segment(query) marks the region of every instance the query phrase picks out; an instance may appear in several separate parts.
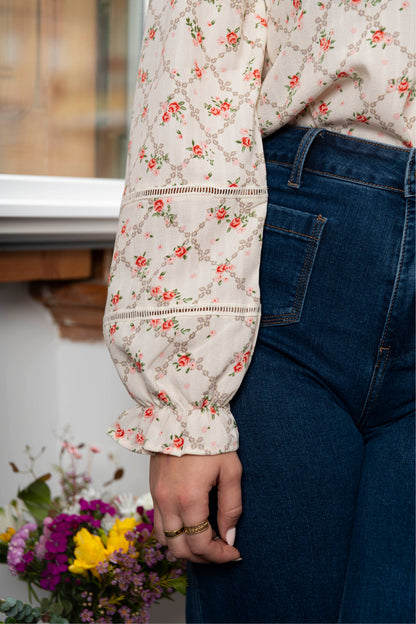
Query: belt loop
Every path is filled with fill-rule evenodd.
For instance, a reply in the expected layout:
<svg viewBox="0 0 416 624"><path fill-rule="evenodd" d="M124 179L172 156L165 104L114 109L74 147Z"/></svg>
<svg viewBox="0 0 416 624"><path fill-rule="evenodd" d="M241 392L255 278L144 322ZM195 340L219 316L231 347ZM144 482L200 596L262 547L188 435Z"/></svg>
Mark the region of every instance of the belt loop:
<svg viewBox="0 0 416 624"><path fill-rule="evenodd" d="M404 196L407 198L415 196L416 192L415 188L416 186L416 178L415 155L415 149L414 147L410 149L406 170L404 182Z"/></svg>
<svg viewBox="0 0 416 624"><path fill-rule="evenodd" d="M304 163L309 149L316 136L324 130L323 128L310 128L304 135L299 145L293 165L291 175L288 181L288 186L295 188L299 188L301 183L301 179Z"/></svg>

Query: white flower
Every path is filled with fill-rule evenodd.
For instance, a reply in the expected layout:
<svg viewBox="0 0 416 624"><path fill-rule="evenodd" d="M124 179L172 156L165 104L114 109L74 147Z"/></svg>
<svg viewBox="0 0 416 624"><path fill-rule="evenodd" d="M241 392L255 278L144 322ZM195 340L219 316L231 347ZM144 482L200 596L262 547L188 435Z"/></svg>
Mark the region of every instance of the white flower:
<svg viewBox="0 0 416 624"><path fill-rule="evenodd" d="M136 504L137 506L141 506L143 507L145 511L151 509L153 509L154 506L151 494L150 492L144 494L137 498Z"/></svg>
<svg viewBox="0 0 416 624"><path fill-rule="evenodd" d="M16 499L11 503L0 509L0 533L5 533L10 526L17 531L20 528L26 523L34 520L27 510L24 504L20 499Z"/></svg>

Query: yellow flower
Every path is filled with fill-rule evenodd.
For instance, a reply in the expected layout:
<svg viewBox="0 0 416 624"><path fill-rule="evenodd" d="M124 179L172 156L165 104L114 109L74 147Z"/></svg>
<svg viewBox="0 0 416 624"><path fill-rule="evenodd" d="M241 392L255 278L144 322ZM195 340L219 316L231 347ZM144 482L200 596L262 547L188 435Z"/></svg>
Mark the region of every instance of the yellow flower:
<svg viewBox="0 0 416 624"><path fill-rule="evenodd" d="M75 535L74 539L76 546L74 553L75 557L74 562L68 567L69 571L75 574L81 574L88 570L92 570L93 572L98 563L107 559L107 552L100 538L96 535L92 535L87 529L83 528Z"/></svg>
<svg viewBox="0 0 416 624"><path fill-rule="evenodd" d="M16 533L15 529L11 527L8 527L7 531L5 533L1 533L0 536L0 541L7 543L11 540L12 536Z"/></svg>
<svg viewBox="0 0 416 624"><path fill-rule="evenodd" d="M127 552L129 545L129 541L125 537L125 533L134 529L138 521L133 517L122 520L116 519L115 523L109 533L107 544L107 551L108 555L109 555L116 550L122 549L123 552Z"/></svg>

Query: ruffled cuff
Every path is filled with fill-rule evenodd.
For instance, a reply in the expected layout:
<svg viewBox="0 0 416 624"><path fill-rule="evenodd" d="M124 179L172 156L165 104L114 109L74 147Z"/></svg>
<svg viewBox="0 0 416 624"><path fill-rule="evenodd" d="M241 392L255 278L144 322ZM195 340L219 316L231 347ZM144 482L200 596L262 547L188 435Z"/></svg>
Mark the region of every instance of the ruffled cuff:
<svg viewBox="0 0 416 624"><path fill-rule="evenodd" d="M123 412L118 420L108 429L107 433L122 446L131 451L146 454L152 454L158 452L180 456L187 454L202 455L209 455L235 451L238 447L238 429L234 418L228 406L214 408L203 400L199 408L194 407L186 414L175 411L168 407L161 407L153 406L145 407L138 405Z"/></svg>

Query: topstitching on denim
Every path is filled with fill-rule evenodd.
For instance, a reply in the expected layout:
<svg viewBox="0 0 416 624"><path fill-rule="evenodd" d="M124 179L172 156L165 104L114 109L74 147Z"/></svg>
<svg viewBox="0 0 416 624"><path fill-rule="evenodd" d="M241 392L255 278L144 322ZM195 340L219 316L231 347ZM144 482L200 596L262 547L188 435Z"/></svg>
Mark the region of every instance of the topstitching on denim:
<svg viewBox="0 0 416 624"><path fill-rule="evenodd" d="M393 187L385 185L369 182L361 179L353 178L342 176L329 172L312 169L308 167L304 167L303 170L309 173L320 175L337 179L374 188L379 188L382 190L391 190L391 191L403 193L403 188ZM273 164L280 165L286 167L291 168L294 166L290 163L279 161L271 160L267 159L265 164ZM270 189L268 186L268 192Z"/></svg>
<svg viewBox="0 0 416 624"><path fill-rule="evenodd" d="M310 239L306 252L305 259L299 279L296 292L294 299L294 304L291 312L278 315L262 315L261 322L262 326L288 323L298 321L301 309L304 301L304 297L315 257L315 253L320 239L320 234L327 220L321 215L317 215L312 232L311 236L303 235L300 236L306 236ZM267 226L271 228L276 226ZM284 229L278 228L275 229Z"/></svg>

